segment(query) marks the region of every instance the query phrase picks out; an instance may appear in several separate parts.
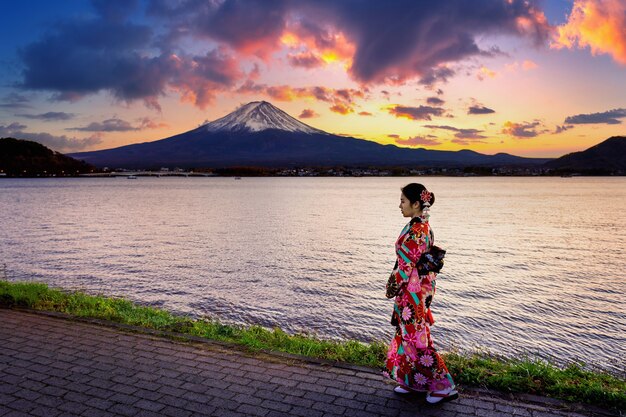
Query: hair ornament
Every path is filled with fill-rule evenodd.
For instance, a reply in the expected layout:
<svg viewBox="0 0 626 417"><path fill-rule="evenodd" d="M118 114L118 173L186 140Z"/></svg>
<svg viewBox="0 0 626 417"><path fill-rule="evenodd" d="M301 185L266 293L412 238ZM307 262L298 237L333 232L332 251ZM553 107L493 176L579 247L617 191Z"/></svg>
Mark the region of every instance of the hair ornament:
<svg viewBox="0 0 626 417"><path fill-rule="evenodd" d="M432 196L430 192L425 189L421 192L420 197L420 198L424 205L429 205L430 207L431 196Z"/></svg>

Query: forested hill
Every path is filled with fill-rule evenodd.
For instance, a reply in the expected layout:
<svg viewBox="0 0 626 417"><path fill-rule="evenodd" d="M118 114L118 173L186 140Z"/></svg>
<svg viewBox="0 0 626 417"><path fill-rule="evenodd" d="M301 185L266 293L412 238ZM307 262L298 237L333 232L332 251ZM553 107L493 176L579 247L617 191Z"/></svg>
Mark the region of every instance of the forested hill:
<svg viewBox="0 0 626 417"><path fill-rule="evenodd" d="M6 174L7 177L30 177L53 176L73 176L83 173L90 172L96 168L86 163L75 159L54 151L45 146L33 141L23 140L12 138L0 138L0 174Z"/></svg>
<svg viewBox="0 0 626 417"><path fill-rule="evenodd" d="M545 164L549 168L565 172L596 173L600 174L617 173L626 173L626 136L614 136L598 144L583 151L568 154L554 160L550 161Z"/></svg>

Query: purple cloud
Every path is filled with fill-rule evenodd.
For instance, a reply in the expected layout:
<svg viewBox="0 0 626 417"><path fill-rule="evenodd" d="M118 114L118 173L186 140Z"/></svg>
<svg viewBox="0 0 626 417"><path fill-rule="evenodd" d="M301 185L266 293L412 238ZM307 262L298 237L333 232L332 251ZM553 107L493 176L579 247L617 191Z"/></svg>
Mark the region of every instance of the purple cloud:
<svg viewBox="0 0 626 417"><path fill-rule="evenodd" d="M21 109L30 108L33 107L29 104L30 100L26 97L20 94L12 92L5 96L0 104L0 108L15 109Z"/></svg>
<svg viewBox="0 0 626 417"><path fill-rule="evenodd" d="M14 116L32 119L47 121L60 121L69 120L75 117L75 114L62 112L49 112L41 114L17 114Z"/></svg>
<svg viewBox="0 0 626 417"><path fill-rule="evenodd" d="M293 65L312 67L321 63L315 59L316 50L341 48L341 56L350 58L349 75L362 85L386 83L397 84L409 79L420 79L420 83L429 86L445 81L456 74L451 65L468 58L493 53L479 48L475 40L485 35L504 34L530 38L538 42L545 41L549 28L532 0L475 0L471 2L459 0L398 0L391 6L385 2L360 0L333 1L329 0L226 0L222 1L182 0L178 1L148 0L142 9L138 0L91 0L97 15L93 17L79 17L56 23L36 41L22 47L19 54L23 69L18 85L25 90L50 91L56 99L73 101L90 94L105 92L122 101L143 100L148 107L159 109L158 99L170 90L177 91L183 100L205 108L220 93L229 92L247 76L238 68L241 58L258 57L269 62L275 52L283 48L281 37L291 30L307 37L307 49L291 50L287 60ZM186 50L189 40L199 47L193 50L211 50L204 55Z"/></svg>
<svg viewBox="0 0 626 417"><path fill-rule="evenodd" d="M102 143L101 135L96 134L84 139L75 138L71 138L64 135L58 136L43 132L37 133L24 131L28 126L17 123L12 123L8 125L0 125L0 137L13 137L19 139L31 140L42 144L58 152L66 152L81 151Z"/></svg>
<svg viewBox="0 0 626 417"><path fill-rule="evenodd" d="M618 119L626 118L626 108L618 108L620 109L615 109L604 112L588 114L581 114L567 117L563 123L567 124L621 124L621 120Z"/></svg>
<svg viewBox="0 0 626 417"><path fill-rule="evenodd" d="M139 128L133 126L128 122L118 118L113 118L102 121L104 122L93 122L86 126L82 127L77 127L65 129L68 130L91 132L123 132L139 130Z"/></svg>
<svg viewBox="0 0 626 417"><path fill-rule="evenodd" d="M496 112L492 109L488 108L484 106L479 105L469 106L468 113L469 115L473 115L488 114L494 113Z"/></svg>
<svg viewBox="0 0 626 417"><path fill-rule="evenodd" d="M476 129L462 129L444 125L425 125L424 127L428 128L435 129L447 130L455 132L455 138L465 140L473 140L486 139L487 137L483 135L479 135L484 131Z"/></svg>
<svg viewBox="0 0 626 417"><path fill-rule="evenodd" d="M559 134L566 131L571 129L575 127L572 125L557 125L553 134Z"/></svg>
<svg viewBox="0 0 626 417"><path fill-rule="evenodd" d="M427 103L430 105L437 106L441 106L446 103L445 102L445 101L437 97L431 97L427 98Z"/></svg>
<svg viewBox="0 0 626 417"><path fill-rule="evenodd" d="M428 106L424 106L414 107L397 105L388 109L389 113L394 115L399 118L403 117L412 120L432 120L432 116L440 116L444 114L444 110L440 108Z"/></svg>

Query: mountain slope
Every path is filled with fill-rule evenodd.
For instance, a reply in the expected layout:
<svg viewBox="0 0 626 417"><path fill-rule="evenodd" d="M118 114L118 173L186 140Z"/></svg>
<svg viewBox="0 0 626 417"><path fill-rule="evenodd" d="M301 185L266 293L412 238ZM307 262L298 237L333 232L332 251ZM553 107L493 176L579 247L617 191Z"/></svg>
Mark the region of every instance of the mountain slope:
<svg viewBox="0 0 626 417"><path fill-rule="evenodd" d="M229 115L190 131L165 139L100 151L77 153L71 155L98 166L130 168L185 167L199 167L218 168L247 165L273 167L314 166L365 166L369 165L386 166L448 166L522 164L531 165L542 163L547 159L522 158L506 154L486 155L467 150L457 152L399 148L393 145L383 145L370 141L333 135L311 127L293 118L286 113L267 102L253 102L241 107Z"/></svg>
<svg viewBox="0 0 626 417"><path fill-rule="evenodd" d="M614 136L586 150L565 155L559 158L545 163L546 167L554 169L572 171L582 171L597 170L610 172L617 171L626 171L626 136Z"/></svg>

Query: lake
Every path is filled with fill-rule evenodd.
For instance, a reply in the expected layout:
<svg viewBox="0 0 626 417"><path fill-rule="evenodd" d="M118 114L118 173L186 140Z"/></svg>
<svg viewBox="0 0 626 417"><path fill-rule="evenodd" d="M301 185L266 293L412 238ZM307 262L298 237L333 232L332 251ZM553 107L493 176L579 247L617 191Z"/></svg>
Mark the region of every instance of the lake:
<svg viewBox="0 0 626 417"><path fill-rule="evenodd" d="M624 375L626 352L626 206L626 177L485 177L267 178L140 178L132 181L125 178L0 179L0 263L10 280L35 280L59 287L125 298L192 317L212 317L231 324L257 324L326 338L388 341L394 332L389 322L393 303L384 296L385 283L395 261L393 244L406 221L398 210L400 187L411 181L423 182L437 197L430 216L436 243L447 250L445 266L440 275L433 310L436 322L432 329L436 347L466 351L485 349L505 356L533 355L563 364L576 360Z"/></svg>

